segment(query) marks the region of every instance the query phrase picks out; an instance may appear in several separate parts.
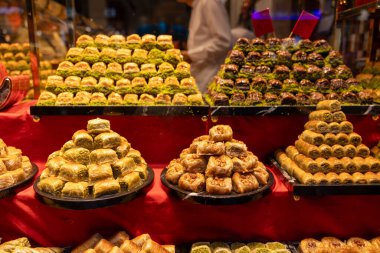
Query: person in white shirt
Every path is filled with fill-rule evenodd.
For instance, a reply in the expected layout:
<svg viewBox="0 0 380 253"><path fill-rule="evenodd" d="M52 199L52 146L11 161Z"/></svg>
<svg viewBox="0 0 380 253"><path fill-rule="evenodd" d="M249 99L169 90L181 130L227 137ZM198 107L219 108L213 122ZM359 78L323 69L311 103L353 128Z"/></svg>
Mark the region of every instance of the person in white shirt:
<svg viewBox="0 0 380 253"><path fill-rule="evenodd" d="M185 3L192 7L192 11L189 24L188 51L183 53L186 60L190 60L191 64L191 73L195 78L201 92L206 92L208 85L216 74L223 63L232 44L231 28L228 15L222 0L177 0L178 2Z"/></svg>

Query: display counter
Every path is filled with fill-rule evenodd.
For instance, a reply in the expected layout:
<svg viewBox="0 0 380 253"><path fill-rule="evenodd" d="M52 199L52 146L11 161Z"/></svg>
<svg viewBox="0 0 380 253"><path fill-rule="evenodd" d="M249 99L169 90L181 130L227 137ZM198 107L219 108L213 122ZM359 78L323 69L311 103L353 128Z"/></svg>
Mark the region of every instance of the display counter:
<svg viewBox="0 0 380 253"><path fill-rule="evenodd" d="M119 230L125 230L134 235L148 233L158 242L180 244L203 240L247 241L252 240L274 240L285 241L329 235L345 238L352 236L359 236L370 238L380 234L380 221L378 217L380 210L380 195L362 195L307 197L295 198L280 179L281 175L276 169L270 168L276 177L272 192L261 199L244 204L223 206L213 206L190 203L168 194L168 190L160 183L160 174L165 165L191 143L194 138L206 133L212 124L229 124L234 130L234 138L243 140L252 151L263 161L270 157L277 148L284 147L291 144L302 130L307 119L307 115L291 115L287 116L226 116L212 117L206 121L200 116L178 116L174 117L146 116L100 116L110 120L113 130L126 137L133 146L140 151L155 173L155 180L151 187L142 195L132 201L111 207L79 211L53 208L37 201L32 185L17 194L0 200L0 237L6 240L27 236L38 244L44 246L63 246L76 245L95 233L100 232L107 235ZM69 139L75 131L84 127L87 121L96 116L42 116L38 120L29 114L29 108L35 101L18 104L0 113L0 133L5 142L18 147L42 170L49 154L60 148L65 141ZM348 119L353 123L355 132L361 135L365 144L372 147L380 140L380 122L376 116L364 115L348 115Z"/></svg>

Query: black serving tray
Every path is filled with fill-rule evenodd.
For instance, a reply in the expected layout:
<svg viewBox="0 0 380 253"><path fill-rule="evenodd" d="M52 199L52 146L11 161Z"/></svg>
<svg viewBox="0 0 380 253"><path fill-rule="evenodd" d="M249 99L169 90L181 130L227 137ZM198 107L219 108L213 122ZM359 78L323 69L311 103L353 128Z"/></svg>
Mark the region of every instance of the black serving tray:
<svg viewBox="0 0 380 253"><path fill-rule="evenodd" d="M270 188L274 182L274 177L271 172L267 170L269 174L268 184L254 191L247 193L241 194L233 193L229 195L215 195L209 194L205 192L196 193L187 191L180 188L176 185L174 185L168 182L165 177L167 171L166 167L161 174L161 181L166 187L170 189L170 192L178 197L183 200L187 200L198 203L202 204L213 205L227 205L240 204L251 201L256 200L261 198L270 192Z"/></svg>
<svg viewBox="0 0 380 253"><path fill-rule="evenodd" d="M32 163L32 172L22 181L16 184L6 188L0 190L0 199L4 198L17 193L22 190L31 183L38 171L38 168L36 164Z"/></svg>
<svg viewBox="0 0 380 253"><path fill-rule="evenodd" d="M210 116L251 116L258 115L256 116L277 115L283 115L304 114L308 114L316 109L316 106L304 105L275 105L271 106L210 106ZM352 115L376 115L380 114L380 105L373 104L375 105L342 105L342 111L347 114Z"/></svg>
<svg viewBox="0 0 380 253"><path fill-rule="evenodd" d="M297 179L287 173L273 157L271 161L274 167L275 167L281 172L282 176L282 180L287 187L289 191L293 192L293 195L298 196L313 196L336 195L376 195L380 194L380 184L328 184L312 185L308 185L300 183Z"/></svg>
<svg viewBox="0 0 380 253"><path fill-rule="evenodd" d="M148 186L153 182L154 177L154 173L152 169L148 166L148 175L146 180L139 187L135 188L130 191L126 191L111 195L107 195L97 198L90 198L84 199L65 197L57 196L47 193L40 191L37 186L40 180L40 177L36 180L33 186L36 193L36 195L41 202L50 206L60 208L80 210L100 208L122 203L129 201L133 199Z"/></svg>
<svg viewBox="0 0 380 253"><path fill-rule="evenodd" d="M32 115L40 116L45 115L124 115L147 116L184 116L188 115L207 116L209 112L209 105L199 106L170 106L158 105L156 106L31 106L30 111Z"/></svg>

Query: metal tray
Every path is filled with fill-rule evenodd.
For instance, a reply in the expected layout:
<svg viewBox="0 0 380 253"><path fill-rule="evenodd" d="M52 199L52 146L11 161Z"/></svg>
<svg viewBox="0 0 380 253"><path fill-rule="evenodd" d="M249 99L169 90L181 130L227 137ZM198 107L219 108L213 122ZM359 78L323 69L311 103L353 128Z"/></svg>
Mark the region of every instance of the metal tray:
<svg viewBox="0 0 380 253"><path fill-rule="evenodd" d="M161 174L161 181L166 187L170 189L170 192L178 197L183 200L188 200L197 203L211 205L227 205L240 204L259 199L266 195L271 191L270 188L274 182L274 178L272 173L268 170L269 175L268 184L254 191L246 193L241 194L233 193L229 195L215 195L209 194L205 192L196 193L187 191L180 188L176 185L174 185L168 182L165 177L167 171L166 167Z"/></svg>
<svg viewBox="0 0 380 253"><path fill-rule="evenodd" d="M135 188L130 191L126 191L111 195L102 196L98 198L88 198L84 199L65 197L57 196L47 193L40 191L37 186L40 180L40 177L36 180L33 186L36 193L36 195L41 202L50 206L60 208L80 210L100 208L109 206L129 201L136 197L140 193L148 186L153 182L154 177L154 173L152 169L148 166L148 175L146 180L139 187Z"/></svg>
<svg viewBox="0 0 380 253"><path fill-rule="evenodd" d="M380 194L380 184L331 184L309 185L301 184L297 179L287 173L273 157L270 162L280 171L282 175L281 179L287 187L289 191L293 192L293 195L300 196L313 196L336 195L376 195Z"/></svg>
<svg viewBox="0 0 380 253"><path fill-rule="evenodd" d="M31 106L30 111L32 115L40 116L45 115L125 115L148 116L183 116L190 115L207 116L209 112L209 106L206 105L202 106L164 106L159 105L155 106Z"/></svg>
<svg viewBox="0 0 380 253"><path fill-rule="evenodd" d="M304 114L306 115L315 110L316 106L304 105L275 105L271 106L210 106L210 116L251 116L258 115L256 116L277 115L291 115ZM380 114L380 105L375 104L373 105L342 105L342 111L347 114L352 115L376 115Z"/></svg>
<svg viewBox="0 0 380 253"><path fill-rule="evenodd" d="M17 193L21 191L27 186L31 183L38 171L38 168L36 164L32 163L32 172L22 181L16 184L6 188L0 190L0 199L4 198Z"/></svg>

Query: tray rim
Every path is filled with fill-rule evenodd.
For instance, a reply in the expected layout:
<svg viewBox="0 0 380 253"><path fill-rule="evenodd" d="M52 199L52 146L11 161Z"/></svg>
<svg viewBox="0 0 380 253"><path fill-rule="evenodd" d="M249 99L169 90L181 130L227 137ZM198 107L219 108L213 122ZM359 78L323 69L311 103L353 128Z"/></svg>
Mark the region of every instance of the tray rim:
<svg viewBox="0 0 380 253"><path fill-rule="evenodd" d="M57 196L47 193L43 192L39 189L38 189L37 185L40 180L40 176L36 179L33 185L33 188L41 203L50 206L62 208L67 209L78 210L93 209L110 206L130 201L134 198L134 194L138 194L153 183L155 174L152 168L149 165L147 168L148 174L147 178L142 184L135 188L130 191L118 192L120 193L109 195L105 195L98 198L84 199L75 198L67 197L61 197ZM102 203L108 201L115 201L117 203L110 204L106 204ZM132 199L123 201L123 199L129 196L132 196ZM49 199L49 201L53 201L54 205L45 201L45 199ZM85 207L90 204L95 205L96 207ZM68 204L72 207L67 207ZM120 202L117 202L119 200L120 198ZM99 204L98 206L95 204Z"/></svg>
<svg viewBox="0 0 380 253"><path fill-rule="evenodd" d="M374 184L328 184L310 185L306 185L298 182L296 178L290 175L282 167L273 156L270 160L272 164L276 169L280 171L282 178L282 180L285 184L290 192L293 192L293 195L300 196L315 196L338 195L380 195L380 183ZM377 193L375 190L372 189L377 189Z"/></svg>
<svg viewBox="0 0 380 253"><path fill-rule="evenodd" d="M183 190L177 186L174 185L168 182L165 177L167 170L166 166L162 171L160 177L162 184L171 191L175 192L178 198L182 200L186 200L190 199L196 202L201 204L214 205L225 205L242 204L240 203L225 203L226 200L237 201L244 198L249 198L251 199L241 202L244 203L249 202L253 200L255 196L260 196L258 199L269 193L271 191L271 187L275 184L275 179L273 174L270 170L266 169L269 174L268 184L254 191L246 193L240 194L220 195L202 194L206 192L201 192L201 194L187 191ZM186 198L181 198L177 195L180 194L186 195ZM211 201L211 203L207 203L207 201Z"/></svg>
<svg viewBox="0 0 380 253"><path fill-rule="evenodd" d="M32 166L32 172L22 181L17 183L17 184L10 186L6 188L0 189L0 199L13 195L15 193L17 193L17 190L26 186L30 183L32 183L29 181L32 181L38 172L39 170L38 166L34 163L31 162Z"/></svg>

